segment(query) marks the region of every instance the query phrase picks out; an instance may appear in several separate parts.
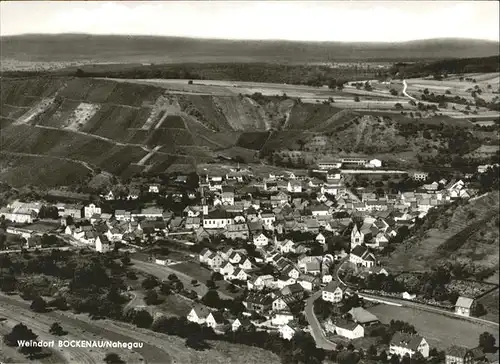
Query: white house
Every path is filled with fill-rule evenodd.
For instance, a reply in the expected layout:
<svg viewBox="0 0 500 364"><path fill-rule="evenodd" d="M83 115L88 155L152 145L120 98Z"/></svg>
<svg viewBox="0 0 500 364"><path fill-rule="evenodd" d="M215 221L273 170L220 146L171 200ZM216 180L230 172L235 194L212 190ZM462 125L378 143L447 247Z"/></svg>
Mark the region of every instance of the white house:
<svg viewBox="0 0 500 364"><path fill-rule="evenodd" d="M289 181L287 187L287 191L293 193L301 193L302 191L302 182L295 180L291 180L293 181Z"/></svg>
<svg viewBox="0 0 500 364"><path fill-rule="evenodd" d="M106 252L110 251L110 243L106 235L99 235L95 240L95 248L97 252L105 253Z"/></svg>
<svg viewBox="0 0 500 364"><path fill-rule="evenodd" d="M247 318L236 318L231 325L231 327L232 331L236 331L241 328L247 328L251 326L253 326L252 325L251 321Z"/></svg>
<svg viewBox="0 0 500 364"><path fill-rule="evenodd" d="M326 216L330 215L330 209L328 206L324 205L315 205L310 207L312 215L315 216Z"/></svg>
<svg viewBox="0 0 500 364"><path fill-rule="evenodd" d="M221 197L221 201L223 205L230 205L230 206L234 205L234 196L235 198L234 190L231 188L223 187L222 190Z"/></svg>
<svg viewBox="0 0 500 364"><path fill-rule="evenodd" d="M345 337L351 340L359 338L364 337L364 328L360 324L350 321L340 320L334 324L335 328L335 331L337 335Z"/></svg>
<svg viewBox="0 0 500 364"><path fill-rule="evenodd" d="M333 279L333 276L329 274L326 274L322 276L322 283L326 284L330 283Z"/></svg>
<svg viewBox="0 0 500 364"><path fill-rule="evenodd" d="M215 253L211 253L206 259L206 264L213 270L218 271L223 263L224 263L224 261L220 255Z"/></svg>
<svg viewBox="0 0 500 364"><path fill-rule="evenodd" d="M272 287L274 284L274 277L271 275L261 275L263 276L259 276L252 281L247 281L248 288L251 289L257 290L261 290L265 287Z"/></svg>
<svg viewBox="0 0 500 364"><path fill-rule="evenodd" d="M234 271L235 271L235 267L229 262L226 262L221 265L219 272L219 273L225 276L227 276L231 277Z"/></svg>
<svg viewBox="0 0 500 364"><path fill-rule="evenodd" d="M248 279L248 275L244 270L240 268L236 268L232 274L230 275L231 279L245 281Z"/></svg>
<svg viewBox="0 0 500 364"><path fill-rule="evenodd" d="M246 258L241 262L239 264L239 268L243 269L244 270L249 270L253 268L252 262L247 258Z"/></svg>
<svg viewBox="0 0 500 364"><path fill-rule="evenodd" d="M284 240L286 241L277 241L276 244L277 249L282 253L286 253L293 252L294 250L294 245L295 245L293 241L289 239Z"/></svg>
<svg viewBox="0 0 500 364"><path fill-rule="evenodd" d="M289 323L280 327L279 330L280 335L283 339L290 340L291 340L297 331L297 330L296 326L291 323Z"/></svg>
<svg viewBox="0 0 500 364"><path fill-rule="evenodd" d="M265 234L261 233L253 238L253 243L257 248L261 248L268 245L268 244L270 240Z"/></svg>
<svg viewBox="0 0 500 364"><path fill-rule="evenodd" d="M209 327L213 328L214 329L218 328L228 323L227 321L220 312L214 311L216 312L210 312L207 317L205 321L205 324Z"/></svg>
<svg viewBox="0 0 500 364"><path fill-rule="evenodd" d="M396 332L390 342L389 353L392 355L397 355L403 357L408 354L410 357L418 351L419 351L425 359L429 356L429 345L425 339L418 335L412 335L400 332Z"/></svg>
<svg viewBox="0 0 500 364"><path fill-rule="evenodd" d="M160 187L158 184L153 184L149 185L148 193L149 192L150 193L159 193Z"/></svg>
<svg viewBox="0 0 500 364"><path fill-rule="evenodd" d="M462 316L466 316L469 317L473 313L475 304L474 299L466 297L460 296L457 300L455 306L455 313Z"/></svg>
<svg viewBox="0 0 500 364"><path fill-rule="evenodd" d="M350 252L349 259L350 262L357 265L369 268L374 266L376 262L376 260L375 256L371 253L369 251L366 247L360 245L358 246L357 246Z"/></svg>
<svg viewBox="0 0 500 364"><path fill-rule="evenodd" d="M277 326L282 326L287 324L292 321L294 317L292 313L287 311L283 311L281 312L277 312L273 314L271 320L271 324Z"/></svg>
<svg viewBox="0 0 500 364"><path fill-rule="evenodd" d="M266 227L271 228L276 220L276 218L274 214L272 213L261 213L260 216L262 222Z"/></svg>
<svg viewBox="0 0 500 364"><path fill-rule="evenodd" d="M373 159L369 161L365 166L369 168L378 168L382 167L382 161L378 159Z"/></svg>
<svg viewBox="0 0 500 364"><path fill-rule="evenodd" d="M95 214L101 215L101 208L96 206L96 205L92 203L87 206L84 207L84 217L87 219L89 219Z"/></svg>
<svg viewBox="0 0 500 364"><path fill-rule="evenodd" d="M316 236L315 240L322 245L325 245L326 244L326 240L325 236L321 233L320 233Z"/></svg>
<svg viewBox="0 0 500 364"><path fill-rule="evenodd" d="M207 214L203 216L203 227L206 229L224 229L225 227L233 222L232 218L226 211L222 210L217 210Z"/></svg>
<svg viewBox="0 0 500 364"><path fill-rule="evenodd" d="M336 303L342 301L343 296L343 292L339 285L339 283L335 281L331 281L322 291L322 299L329 302Z"/></svg>
<svg viewBox="0 0 500 364"><path fill-rule="evenodd" d="M207 307L197 304L194 305L194 306L188 314L187 316L187 320L191 322L194 322L198 324L203 324L205 323L207 318L210 313L210 311Z"/></svg>

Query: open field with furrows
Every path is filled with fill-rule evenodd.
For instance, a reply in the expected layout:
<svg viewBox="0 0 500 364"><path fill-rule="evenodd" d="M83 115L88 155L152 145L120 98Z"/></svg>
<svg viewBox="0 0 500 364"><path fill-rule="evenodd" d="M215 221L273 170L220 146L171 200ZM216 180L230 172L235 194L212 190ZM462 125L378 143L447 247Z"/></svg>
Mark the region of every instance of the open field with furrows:
<svg viewBox="0 0 500 364"><path fill-rule="evenodd" d="M443 261L473 263L483 267L498 269L499 242L498 223L498 216L499 196L498 192L493 192L484 197L458 207L450 206L439 216L430 221L430 226L422 234L408 240L397 247L393 254L382 262L393 269L409 271L416 270L425 270L438 262Z"/></svg>
<svg viewBox="0 0 500 364"><path fill-rule="evenodd" d="M453 345L457 345L472 348L478 345L479 335L485 331L487 331L494 335L498 342L498 331L488 326L463 320L459 318L450 317L431 312L423 311L408 307L398 307L390 305L379 304L367 309L372 313L378 317L382 323L388 323L392 320L401 320L412 324L420 335L426 339L431 347L436 347L440 349L448 348Z"/></svg>
<svg viewBox="0 0 500 364"><path fill-rule="evenodd" d="M431 93L440 94L444 94L448 91L448 96L452 97L457 96L464 97L469 100L473 101L473 98L470 93L477 87L482 91L479 96L488 102L498 96L499 88L499 73L490 73L488 74L466 74L458 76L454 75L441 81L435 80L431 78L416 78L406 80L408 87L407 91L410 95L417 94L421 94L426 87ZM477 81L475 82L465 79L470 78ZM465 77L461 82L459 77Z"/></svg>

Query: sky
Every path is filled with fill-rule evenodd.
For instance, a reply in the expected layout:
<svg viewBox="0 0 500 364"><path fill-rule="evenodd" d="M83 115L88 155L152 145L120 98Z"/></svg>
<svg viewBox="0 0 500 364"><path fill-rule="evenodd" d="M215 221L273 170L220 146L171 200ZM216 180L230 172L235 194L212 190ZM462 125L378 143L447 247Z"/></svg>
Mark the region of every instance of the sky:
<svg viewBox="0 0 500 364"><path fill-rule="evenodd" d="M231 39L276 39L310 41L375 42L393 42L434 38L462 38L499 40L499 1L347 1L278 1L195 1L191 2L177 1L127 1L121 2L81 1L0 1L0 36L32 33L77 33L153 35Z"/></svg>

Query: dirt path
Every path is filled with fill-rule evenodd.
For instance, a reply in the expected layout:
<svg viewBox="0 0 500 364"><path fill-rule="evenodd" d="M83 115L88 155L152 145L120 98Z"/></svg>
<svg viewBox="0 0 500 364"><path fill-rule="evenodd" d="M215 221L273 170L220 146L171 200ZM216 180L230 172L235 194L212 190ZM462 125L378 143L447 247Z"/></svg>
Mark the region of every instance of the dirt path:
<svg viewBox="0 0 500 364"><path fill-rule="evenodd" d="M411 96L406 92L407 88L407 85L406 80L401 81L403 82L403 87L404 85L402 92L405 96L414 101L418 101L418 100Z"/></svg>
<svg viewBox="0 0 500 364"><path fill-rule="evenodd" d="M16 156L27 157L48 158L56 159L80 164L89 170L93 173L97 173L96 172L94 168L90 166L90 164L84 161L67 158L54 156L39 154L22 153L16 152L12 152L1 150L0 149L0 154L4 154Z"/></svg>

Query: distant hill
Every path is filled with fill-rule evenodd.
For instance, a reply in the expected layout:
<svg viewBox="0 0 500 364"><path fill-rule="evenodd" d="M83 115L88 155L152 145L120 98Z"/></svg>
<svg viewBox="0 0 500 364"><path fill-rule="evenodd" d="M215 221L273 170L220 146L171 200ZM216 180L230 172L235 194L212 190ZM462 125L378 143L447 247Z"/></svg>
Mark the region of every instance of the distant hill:
<svg viewBox="0 0 500 364"><path fill-rule="evenodd" d="M109 62L158 62L165 63L188 62L258 62L299 63L345 61L397 61L434 60L448 58L484 57L498 54L498 42L481 40L455 39L439 39L423 40L395 43L352 43L330 42L268 41L224 40L147 36L68 34L47 35L32 34L28 35L8 36L0 38L1 55L2 59L12 59L20 61L47 62L82 61Z"/></svg>

